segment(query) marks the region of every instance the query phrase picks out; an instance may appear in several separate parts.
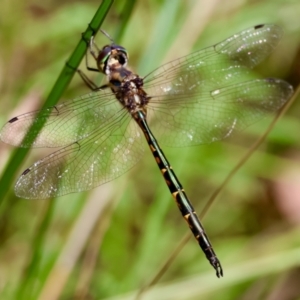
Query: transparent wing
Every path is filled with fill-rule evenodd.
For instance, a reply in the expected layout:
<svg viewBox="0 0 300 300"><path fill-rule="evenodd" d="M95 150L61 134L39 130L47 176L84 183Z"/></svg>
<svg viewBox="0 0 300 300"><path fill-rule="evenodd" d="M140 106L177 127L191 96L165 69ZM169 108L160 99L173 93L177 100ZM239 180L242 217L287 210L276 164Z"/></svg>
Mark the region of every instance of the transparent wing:
<svg viewBox="0 0 300 300"><path fill-rule="evenodd" d="M143 153L144 146L144 140L141 131L135 122L131 118L127 111L121 109L113 118L105 123L102 127L95 131L86 138L80 141L71 144L59 150L40 160L24 171L18 180L15 186L15 192L17 196L30 199L45 199L63 195L74 192L78 192L94 188L119 176L127 171L138 162Z"/></svg>
<svg viewBox="0 0 300 300"><path fill-rule="evenodd" d="M0 133L1 140L9 144L21 147L59 147L67 145L87 137L95 130L100 127L113 117L121 108L119 103L110 91L100 90L62 103L52 107L39 111L35 111L24 114L17 117L13 118L5 124ZM23 141L24 137L33 123L40 123L44 124L43 128L38 134L32 146L27 140ZM31 130L30 134L34 135L35 131Z"/></svg>
<svg viewBox="0 0 300 300"><path fill-rule="evenodd" d="M192 53L163 65L147 75L144 79L144 84L145 88L154 87L156 92L161 91L159 95L166 94L175 94L188 92L190 89L202 87L209 89L215 89L229 84L233 81L240 78L241 73L244 77L246 73L268 57L279 42L283 34L282 29L275 24L265 25L256 26L236 34L217 44ZM191 78L195 79L187 87L185 83L189 83Z"/></svg>
<svg viewBox="0 0 300 300"><path fill-rule="evenodd" d="M200 97L187 95L185 102L182 97L163 100L163 105L159 105L158 109L153 109L153 102L148 111L151 122L152 131L158 136L161 143L171 146L183 146L210 143L230 136L233 132L242 130L268 114L279 110L283 105L293 94L293 88L286 82L282 80L269 78L270 79L259 79L232 85L203 93Z"/></svg>
<svg viewBox="0 0 300 300"><path fill-rule="evenodd" d="M274 25L265 25L246 30L212 47L199 51L158 68L145 78L145 89L151 99L148 105L148 115L153 132L162 138L163 143L175 146L188 145L211 142L226 137L237 129L242 129L269 112L277 111L292 94L292 87L284 81L273 79L255 80L249 70L265 58L277 44L281 34L281 29ZM10 144L26 147L31 145L23 139L27 131L34 122L46 123L34 142L35 147L51 147L66 146L34 164L23 172L16 184L15 191L19 197L42 199L90 189L118 177L134 165L141 158L144 143L141 131L128 112L122 108L111 92L99 91L65 102L47 110L40 111L37 119L37 112L28 113L12 119L5 125L1 132L1 139ZM50 114L49 120L45 118Z"/></svg>
<svg viewBox="0 0 300 300"><path fill-rule="evenodd" d="M151 98L148 108L148 115L154 134L159 137L162 143L171 146L182 146L208 143L225 138L233 132L244 128L258 120L268 113L276 111L289 99L293 92L292 87L284 81L273 79L257 80L251 69L267 57L276 46L282 35L282 29L275 25L260 25L236 34L222 42L173 61L162 66L144 78L146 92Z"/></svg>

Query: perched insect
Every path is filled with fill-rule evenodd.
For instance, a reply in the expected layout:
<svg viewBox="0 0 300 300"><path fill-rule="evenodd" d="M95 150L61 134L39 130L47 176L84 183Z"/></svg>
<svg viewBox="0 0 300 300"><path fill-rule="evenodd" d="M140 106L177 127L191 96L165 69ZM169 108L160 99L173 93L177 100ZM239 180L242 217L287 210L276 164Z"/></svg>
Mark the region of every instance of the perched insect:
<svg viewBox="0 0 300 300"><path fill-rule="evenodd" d="M126 68L128 57L126 49L113 42L99 50L92 39L89 44L89 51L96 61L97 68L89 68L107 75L107 84L99 88L80 71L81 76L94 92L41 111L35 111L15 117L8 121L1 131L1 141L20 147L64 147L37 162L22 173L15 186L16 195L23 198L40 199L55 197L70 193L88 190L114 179L127 171L137 163L143 154L145 142L143 134L181 213L210 263L214 268L218 277L223 276L223 271L219 260L216 255L189 199L158 143L155 136L165 145L174 146L187 146L213 142L227 137L235 131L243 129L269 113L274 113L286 103L293 93L292 87L285 81L278 79L255 79L251 69L267 57L277 44L282 35L282 31L277 25L259 25L234 35L215 45L193 53L163 65L142 78ZM45 123L32 144L24 137L33 123Z"/></svg>

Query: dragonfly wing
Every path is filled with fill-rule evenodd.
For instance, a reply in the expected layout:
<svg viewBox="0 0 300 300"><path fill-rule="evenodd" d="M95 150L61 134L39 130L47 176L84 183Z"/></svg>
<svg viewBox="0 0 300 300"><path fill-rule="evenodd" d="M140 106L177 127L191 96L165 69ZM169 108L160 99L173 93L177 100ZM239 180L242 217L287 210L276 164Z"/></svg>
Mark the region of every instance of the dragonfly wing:
<svg viewBox="0 0 300 300"><path fill-rule="evenodd" d="M144 79L144 85L147 89L153 87L158 90L160 87L160 94L168 94L169 92L178 93L184 89L193 88L193 86L183 87L191 77L195 77L192 83L197 84L198 88L215 89L230 84L237 79L241 80L243 75L245 81L254 77L245 77L248 71L267 58L279 42L283 33L281 28L274 24L264 25L256 26L236 34L217 44L195 52L165 64L148 74Z"/></svg>
<svg viewBox="0 0 300 300"><path fill-rule="evenodd" d="M148 115L152 130L161 139L162 143L172 146L184 146L208 143L225 138L236 130L240 130L255 122L270 112L276 111L291 97L293 90L289 84L281 80L272 79L258 80L256 75L250 70L268 56L277 44L282 34L282 30L277 25L263 25L254 27L236 34L222 42L213 46L199 51L164 65L145 77L145 89L151 99L148 105Z"/></svg>
<svg viewBox="0 0 300 300"><path fill-rule="evenodd" d="M127 171L138 162L143 153L144 141L142 133L136 123L131 118L127 111L122 110L109 121L99 128L86 138L71 144L55 152L40 160L24 171L18 180L15 186L15 192L17 196L30 199L45 199L63 195L74 192L78 192L92 189L121 175Z"/></svg>
<svg viewBox="0 0 300 300"><path fill-rule="evenodd" d="M151 125L152 130L160 139L163 144L171 146L183 146L209 143L226 138L235 131L239 131L254 123L269 113L273 113L280 109L288 100L293 95L293 88L287 82L277 79L267 78L269 79L258 79L228 86L211 91L191 94L185 96L171 97L164 98L162 106L153 99L148 108L148 114L152 124ZM154 106L158 103L158 107Z"/></svg>
<svg viewBox="0 0 300 300"><path fill-rule="evenodd" d="M72 100L67 101L52 107L37 111L30 112L11 119L5 124L0 133L1 140L9 144L21 147L58 147L67 145L80 140L90 135L95 130L100 127L108 120L113 117L115 113L122 108L111 92L103 90L87 94ZM36 129L31 130L29 134L29 139L24 140L24 138L33 124L43 126L31 146L30 137L36 134Z"/></svg>
<svg viewBox="0 0 300 300"><path fill-rule="evenodd" d="M240 64L249 68L253 68L267 58L278 44L283 34L283 30L278 26L274 24L267 24L265 25L259 25L248 29L232 36L224 41L219 43L214 46L214 50L218 53L227 55L231 61L240 62Z"/></svg>

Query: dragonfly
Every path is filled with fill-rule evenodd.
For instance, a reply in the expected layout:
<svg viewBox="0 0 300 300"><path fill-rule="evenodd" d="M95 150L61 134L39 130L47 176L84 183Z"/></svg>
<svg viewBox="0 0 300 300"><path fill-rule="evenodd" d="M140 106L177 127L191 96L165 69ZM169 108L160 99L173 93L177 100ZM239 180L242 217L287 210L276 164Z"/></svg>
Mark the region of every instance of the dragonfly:
<svg viewBox="0 0 300 300"><path fill-rule="evenodd" d="M11 119L5 124L0 133L1 141L19 147L61 147L58 150L34 163L21 174L15 185L15 193L18 197L32 199L44 199L56 197L71 193L89 190L118 177L133 167L141 158L147 143L170 191L182 215L209 262L215 270L217 277L223 276L222 266L197 215L193 206L158 142L167 146L179 147L203 144L221 140L254 123L266 115L280 110L293 94L293 87L283 80L272 78L257 78L252 69L267 57L277 45L283 33L279 26L273 24L258 25L238 33L213 46L197 51L163 65L141 78L127 67L128 59L127 50L110 39L111 43L99 49L92 37L88 44L88 53L95 61L95 68L87 66L89 70L103 73L107 79L106 84L98 87L83 72L78 71L84 81L93 91L85 95L42 110L26 113ZM32 125L43 123L43 129L37 133ZM37 134L33 142L29 139L32 134Z"/></svg>

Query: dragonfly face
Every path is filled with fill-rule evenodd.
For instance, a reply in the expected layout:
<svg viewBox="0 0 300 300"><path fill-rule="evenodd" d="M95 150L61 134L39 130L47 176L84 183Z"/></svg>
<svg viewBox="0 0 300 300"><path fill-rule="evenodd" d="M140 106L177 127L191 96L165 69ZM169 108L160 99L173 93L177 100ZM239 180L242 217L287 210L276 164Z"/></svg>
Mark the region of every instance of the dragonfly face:
<svg viewBox="0 0 300 300"><path fill-rule="evenodd" d="M115 44L110 44L112 45L107 45L102 48L102 49L99 53L97 59L97 65L100 71L108 76L112 69L117 69L123 66L124 68L127 64L128 58L127 50L123 47Z"/></svg>
<svg viewBox="0 0 300 300"><path fill-rule="evenodd" d="M275 113L287 102L293 93L293 88L285 81L272 78L258 79L251 70L268 56L277 45L282 35L282 30L278 26L270 24L256 26L236 34L217 44L190 54L161 66L142 78L126 68L128 58L127 51L121 46L112 43L96 53L93 49L93 38L90 44L90 52L98 65L98 71L107 75L108 83L103 87L109 87L110 91L104 88L39 112L31 112L11 119L1 130L1 138L3 142L22 147L62 147L61 149L38 161L22 173L15 186L16 195L23 198L40 199L55 197L74 192L88 190L114 179L126 172L136 164L144 153L144 135L157 164L180 211L210 263L214 268L218 277L223 275L222 267L196 214L193 207L156 139L169 146L187 146L213 142L227 137L236 131L241 130L254 123L269 113ZM24 138L29 128L36 137L33 144ZM44 125L42 131L36 132L30 127L36 122Z"/></svg>

